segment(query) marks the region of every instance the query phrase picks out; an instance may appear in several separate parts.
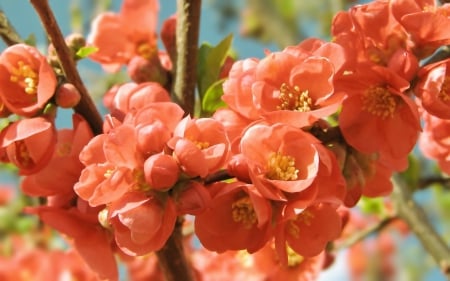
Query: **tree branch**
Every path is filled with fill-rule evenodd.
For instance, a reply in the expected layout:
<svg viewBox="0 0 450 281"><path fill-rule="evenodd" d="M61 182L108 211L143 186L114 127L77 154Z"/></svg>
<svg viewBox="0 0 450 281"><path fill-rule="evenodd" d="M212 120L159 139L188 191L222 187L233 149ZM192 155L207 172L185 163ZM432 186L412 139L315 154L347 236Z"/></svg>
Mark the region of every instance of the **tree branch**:
<svg viewBox="0 0 450 281"><path fill-rule="evenodd" d="M88 93L86 88L84 85L78 72L74 61L60 29L57 23L54 15L49 5L48 0L30 0L31 3L39 16L42 23L51 41L54 46L60 62L63 71L66 77L68 82L72 83L78 90L81 96L81 99L78 105L74 108L76 112L82 115L90 125L95 135L102 133L102 126L103 122L101 116L96 107L94 102Z"/></svg>
<svg viewBox="0 0 450 281"><path fill-rule="evenodd" d="M20 37L19 35L12 26L6 16L2 10L0 10L0 36L6 44L7 45L9 46L20 43L23 41Z"/></svg>
<svg viewBox="0 0 450 281"><path fill-rule="evenodd" d="M193 115L194 111L197 64L198 42L199 32L200 16L201 0L177 0L177 17L176 36L177 56L175 68L174 95L174 100L178 102L187 114Z"/></svg>
<svg viewBox="0 0 450 281"><path fill-rule="evenodd" d="M183 238L181 230L182 230L182 221L178 221L172 234L169 238L164 247L156 253L158 260L165 277L165 281L190 281L194 280L192 271L189 263L184 253L182 242Z"/></svg>
<svg viewBox="0 0 450 281"><path fill-rule="evenodd" d="M382 219L382 220L375 224L350 236L350 237L335 247L331 248L333 252L337 252L343 249L347 249L368 237L373 234L380 232L392 222L398 219L398 217L394 216L389 216Z"/></svg>
<svg viewBox="0 0 450 281"><path fill-rule="evenodd" d="M446 242L438 235L430 223L425 214L423 209L413 200L411 192L406 184L399 174L395 174L393 180L394 190L392 194L392 199L398 216L406 222L411 230L418 238L426 250L434 259L439 266L444 275L448 278L450 278L450 249Z"/></svg>

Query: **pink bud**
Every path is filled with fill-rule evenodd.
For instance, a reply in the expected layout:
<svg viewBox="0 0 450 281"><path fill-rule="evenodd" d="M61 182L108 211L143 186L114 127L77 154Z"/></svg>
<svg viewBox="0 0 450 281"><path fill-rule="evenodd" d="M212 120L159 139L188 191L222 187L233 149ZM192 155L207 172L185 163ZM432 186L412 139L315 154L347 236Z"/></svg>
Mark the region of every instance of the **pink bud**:
<svg viewBox="0 0 450 281"><path fill-rule="evenodd" d="M145 161L144 166L144 170L146 182L151 185L152 188L160 190L165 190L171 188L177 181L180 173L178 165L174 158L168 155L164 154L156 154L151 156Z"/></svg>
<svg viewBox="0 0 450 281"><path fill-rule="evenodd" d="M244 182L251 183L251 180L249 174L248 165L245 157L241 154L237 154L232 157L228 163L227 169L230 175L234 176L235 177L239 180Z"/></svg>
<svg viewBox="0 0 450 281"><path fill-rule="evenodd" d="M137 83L150 82L155 82L159 83L164 86L168 80L168 74L161 64L160 60L157 54L149 59L139 56L134 56L130 61L127 66L128 66L127 70L128 74L133 81Z"/></svg>
<svg viewBox="0 0 450 281"><path fill-rule="evenodd" d="M69 83L63 83L58 89L55 96L56 103L59 107L66 108L70 108L74 107L78 104L81 99L81 96L78 90L73 84Z"/></svg>

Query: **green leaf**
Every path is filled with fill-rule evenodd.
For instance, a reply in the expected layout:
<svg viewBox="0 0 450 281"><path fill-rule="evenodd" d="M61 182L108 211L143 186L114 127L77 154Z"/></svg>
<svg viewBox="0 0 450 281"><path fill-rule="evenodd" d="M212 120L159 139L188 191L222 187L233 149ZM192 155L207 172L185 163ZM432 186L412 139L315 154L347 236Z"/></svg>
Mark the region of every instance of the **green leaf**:
<svg viewBox="0 0 450 281"><path fill-rule="evenodd" d="M422 175L421 170L422 172L422 168L419 161L416 156L415 156L411 154L408 156L408 160L409 166L408 164L408 169L400 173L400 174L410 188L413 190L417 189L420 178Z"/></svg>
<svg viewBox="0 0 450 281"><path fill-rule="evenodd" d="M204 97L202 101L202 111L206 112L211 113L217 110L219 108L227 106L221 98L223 94L223 88L222 86L225 80L226 79L222 79L217 81L210 86L206 91L204 95Z"/></svg>
<svg viewBox="0 0 450 281"><path fill-rule="evenodd" d="M85 58L94 53L98 51L98 48L94 46L83 46L85 47L81 47L76 53L76 56L81 59L84 58Z"/></svg>
<svg viewBox="0 0 450 281"><path fill-rule="evenodd" d="M197 83L200 97L202 100L204 96L209 87L218 80L221 68L226 58L231 46L232 40L232 33L225 38L216 46L212 46L206 43L202 44L199 49L198 69L197 70L198 78Z"/></svg>
<svg viewBox="0 0 450 281"><path fill-rule="evenodd" d="M381 216L385 215L385 206L383 200L383 198L371 198L362 196L359 202L358 201L358 205L362 212L366 214L373 214Z"/></svg>

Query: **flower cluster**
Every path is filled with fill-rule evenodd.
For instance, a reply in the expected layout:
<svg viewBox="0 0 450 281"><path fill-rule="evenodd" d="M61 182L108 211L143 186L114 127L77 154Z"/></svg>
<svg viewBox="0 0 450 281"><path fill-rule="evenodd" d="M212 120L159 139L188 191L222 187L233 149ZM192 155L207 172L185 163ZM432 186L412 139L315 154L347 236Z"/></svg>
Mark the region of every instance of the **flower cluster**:
<svg viewBox="0 0 450 281"><path fill-rule="evenodd" d="M103 131L95 136L81 114L73 114L73 129L55 129L56 107L75 107L81 97L73 85L60 83L64 78L36 48L21 44L13 45L0 54L0 116L14 118L0 133L0 160L15 164L24 177L21 187L24 194L44 198L45 205L29 208L26 212L38 215L42 221L64 234L82 257L102 278L118 280L116 256L120 256L131 268L145 261L152 265L148 273L155 278L161 277L152 252L161 251L184 217L193 217L190 234L195 234L204 248L224 256L186 247L192 254L194 273L206 280L205 273L225 271L216 264L227 262L232 271L259 280L295 279L301 271L314 279L331 258L326 249L340 237L347 221L345 210L356 205L362 196L377 197L389 195L392 191L391 174L408 168L408 155L416 144L424 122L420 146L426 155L437 160L443 171L450 172L449 149L446 135L450 103L450 60L421 63L440 47L450 43L450 32L439 27L450 20L447 16L449 5L437 6L434 0L378 0L338 13L332 23L332 42L311 38L277 52L267 52L263 58L246 58L229 65L232 59L223 59L216 80L224 79L221 98L225 105L208 117L184 111L171 97L176 15L164 22L161 35L167 51L158 50L156 29L158 1L124 0L119 13L102 13L93 22L87 44L98 50L89 56L107 71L116 71L125 65L131 81L112 86L102 100L109 113L104 117Z"/></svg>

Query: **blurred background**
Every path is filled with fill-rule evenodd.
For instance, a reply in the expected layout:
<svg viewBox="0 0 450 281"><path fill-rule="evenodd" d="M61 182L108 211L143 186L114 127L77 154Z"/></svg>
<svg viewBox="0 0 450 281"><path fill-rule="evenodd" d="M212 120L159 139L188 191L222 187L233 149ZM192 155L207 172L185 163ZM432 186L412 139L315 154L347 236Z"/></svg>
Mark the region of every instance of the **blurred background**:
<svg viewBox="0 0 450 281"><path fill-rule="evenodd" d="M290 45L295 45L307 37L317 37L330 41L330 27L333 16L338 11L347 9L352 5L369 1L333 0L317 0L313 1L291 0L203 0L200 34L200 43L207 42L214 46L229 34L234 34L232 47L237 58L264 57L266 51L276 51ZM320 280L422 280L439 281L445 279L439 272L433 260L426 253L413 235L403 234L397 228L388 228L367 238L352 250L344 249L338 253L331 267L322 273ZM106 10L119 11L121 0L49 0L64 35L76 32L86 35L90 32L90 22L95 15ZM46 52L47 41L42 27L30 3L24 0L0 0L0 7L18 33L29 42L35 43L42 51ZM449 241L450 195L445 190L449 187L436 186L415 192L415 197L424 207L430 219L436 226L440 233ZM101 96L112 84L128 80L127 75L123 71L116 74L105 74L98 65L86 60L79 62L79 70L89 90L101 107ZM20 216L21 208L30 202L28 198L23 198L11 205L0 205L0 239L4 239L12 232L26 233L37 223L34 218ZM360 215L361 224L367 223L385 211L388 199L363 200L354 211ZM0 187L12 188L19 193L17 176L13 168L3 164L0 168ZM159 26L168 17L176 12L176 0L160 0ZM418 156L415 160L422 169L431 174L437 172L433 165ZM71 125L71 112L61 110L58 126L62 127ZM7 47L0 41L0 49ZM358 273L363 279L355 279Z"/></svg>

